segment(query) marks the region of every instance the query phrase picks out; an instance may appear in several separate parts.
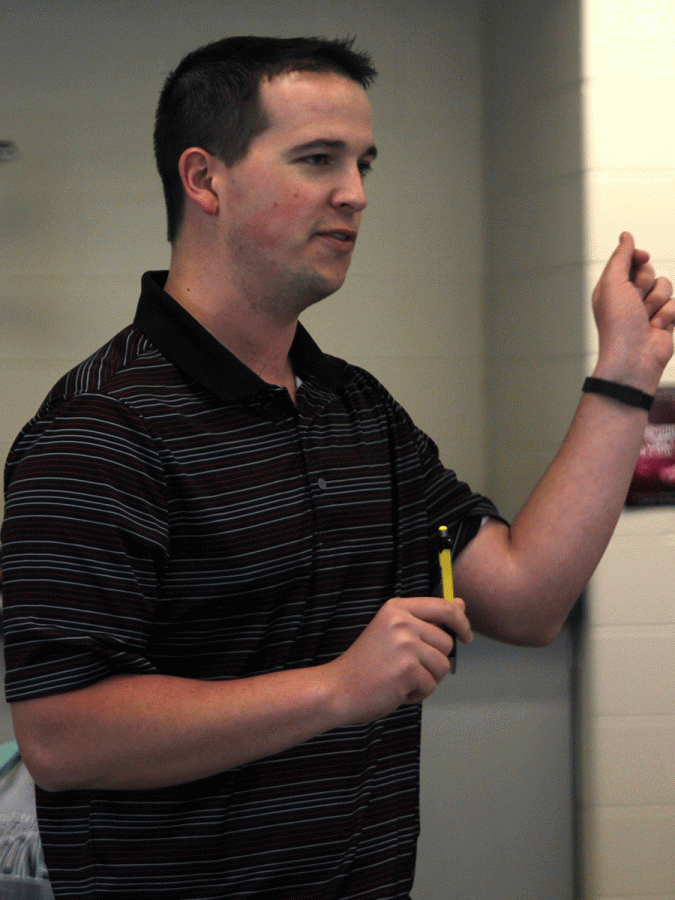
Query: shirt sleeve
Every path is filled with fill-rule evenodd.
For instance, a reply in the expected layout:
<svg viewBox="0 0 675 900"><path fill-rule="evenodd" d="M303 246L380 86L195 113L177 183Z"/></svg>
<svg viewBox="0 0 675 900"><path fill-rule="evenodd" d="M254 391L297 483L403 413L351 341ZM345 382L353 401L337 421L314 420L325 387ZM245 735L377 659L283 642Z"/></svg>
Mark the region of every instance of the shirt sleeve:
<svg viewBox="0 0 675 900"><path fill-rule="evenodd" d="M438 449L434 441L419 429L415 427L415 439L425 481L426 503L432 540L440 526L447 526L450 535L452 555L454 559L477 534L485 518L494 518L504 521L494 504L482 494L472 491L469 485L459 479L454 471L445 467L440 459Z"/></svg>
<svg viewBox="0 0 675 900"><path fill-rule="evenodd" d="M438 528L443 525L448 528L452 556L456 557L475 536L486 518L494 518L506 522L490 499L472 490L467 483L459 479L455 471L446 467L441 460L438 448L434 440L416 425L410 415L378 380L364 369L338 361L361 380L366 396L371 397L373 404L386 410L394 436L392 443L392 455L398 454L403 461L400 481L408 481L413 457L415 471L419 474L423 487L423 497L408 497L406 502L412 506L417 499L422 503L428 531L425 538L429 552L429 567L434 581L439 559L436 553ZM413 479L408 482L419 488L419 482ZM410 510L406 515L415 517Z"/></svg>
<svg viewBox="0 0 675 900"><path fill-rule="evenodd" d="M9 455L6 470L5 515L2 529L3 565L3 624L6 666L6 698L10 702L77 689L122 672L151 672L156 670L148 654L149 635L156 604L158 586L168 553L168 517L161 450L140 417L116 400L103 394L81 395L52 409L44 410L22 430Z"/></svg>

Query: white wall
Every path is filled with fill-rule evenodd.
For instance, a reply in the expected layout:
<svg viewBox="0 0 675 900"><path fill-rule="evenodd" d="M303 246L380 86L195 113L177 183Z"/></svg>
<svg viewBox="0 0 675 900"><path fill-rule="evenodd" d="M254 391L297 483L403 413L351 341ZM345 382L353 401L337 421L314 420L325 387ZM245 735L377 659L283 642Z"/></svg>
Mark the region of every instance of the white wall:
<svg viewBox="0 0 675 900"><path fill-rule="evenodd" d="M591 291L622 229L632 230L640 246L650 249L655 267L675 281L675 229L672 212L675 189L675 78L668 60L675 29L675 4L670 0L587 0L579 5L573 0L486 0L485 75L486 106L487 344L488 352L490 493L508 513L516 511L559 444L585 376L592 371L598 348L589 302ZM675 514L670 509L627 511L588 591L583 653L583 765L581 786L584 832L582 895L593 900L675 900L675 581L673 577ZM670 363L664 381L675 382L675 363Z"/></svg>
<svg viewBox="0 0 675 900"><path fill-rule="evenodd" d="M587 897L593 900L675 900L675 510L671 507L655 510L627 510L589 589L589 619L585 642L585 750L583 788ZM675 4L670 0L587 0L582 4L583 73L582 99L585 124L586 282L590 289L621 229L633 230L639 245L651 251L655 268L675 281L675 123L675 76L668 58L675 31ZM591 325L587 332L587 372L591 370L598 347ZM675 363L670 363L664 381L675 382Z"/></svg>

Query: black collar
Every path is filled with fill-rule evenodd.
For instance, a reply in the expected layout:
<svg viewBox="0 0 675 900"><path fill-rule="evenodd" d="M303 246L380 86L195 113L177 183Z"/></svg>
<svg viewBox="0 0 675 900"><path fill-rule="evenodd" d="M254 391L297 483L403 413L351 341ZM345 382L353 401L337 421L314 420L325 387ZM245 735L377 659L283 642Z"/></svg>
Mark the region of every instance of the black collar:
<svg viewBox="0 0 675 900"><path fill-rule="evenodd" d="M166 271L145 272L142 278L141 292L134 323L166 358L192 378L224 400L231 401L254 395L262 390L269 390L269 386L230 352L178 303L163 290L167 275ZM325 386L336 390L347 381L343 370L333 359L322 352L302 325L298 323L290 354L295 373L303 380L313 376Z"/></svg>

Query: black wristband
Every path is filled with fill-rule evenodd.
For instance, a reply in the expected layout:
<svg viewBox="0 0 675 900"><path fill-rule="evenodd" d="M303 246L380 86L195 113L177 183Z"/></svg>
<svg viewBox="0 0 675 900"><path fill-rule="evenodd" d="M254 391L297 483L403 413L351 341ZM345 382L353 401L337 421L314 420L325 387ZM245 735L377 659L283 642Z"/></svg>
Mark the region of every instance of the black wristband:
<svg viewBox="0 0 675 900"><path fill-rule="evenodd" d="M586 377L582 388L583 392L599 394L613 399L627 405L650 411L654 401L654 396L630 386L607 380L591 377Z"/></svg>

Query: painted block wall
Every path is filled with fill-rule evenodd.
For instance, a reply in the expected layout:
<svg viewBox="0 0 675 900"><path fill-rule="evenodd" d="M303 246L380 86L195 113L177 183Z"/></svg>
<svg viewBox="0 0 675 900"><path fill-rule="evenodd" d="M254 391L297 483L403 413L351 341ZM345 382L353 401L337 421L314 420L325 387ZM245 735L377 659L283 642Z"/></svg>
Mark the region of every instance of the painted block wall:
<svg viewBox="0 0 675 900"><path fill-rule="evenodd" d="M483 65L485 136L484 180L487 242L486 341L488 362L489 422L489 492L507 517L515 515L556 453L578 401L585 360L584 316L588 298L584 283L583 238L584 199L581 153L579 12L577 0L540 3L533 0L490 0L484 5Z"/></svg>
<svg viewBox="0 0 675 900"><path fill-rule="evenodd" d="M598 350L589 300L591 291L621 230L632 230L639 245L650 250L656 268L675 282L675 230L672 213L675 184L675 83L670 67L658 60L675 36L675 4L668 0L595 0L543 3L494 1L485 4L487 28L483 43L486 101L486 218L488 238L486 331L488 353L490 492L510 514L517 510L556 449L569 420L583 377L591 372ZM675 601L674 590L675 508L654 511L627 511L587 593L588 618L583 646L583 761L580 797L584 820L581 895L594 900L672 900L675 896L675 835L673 798L675 789ZM671 362L663 381L675 383L675 365Z"/></svg>
<svg viewBox="0 0 675 900"><path fill-rule="evenodd" d="M588 592L588 620L584 649L584 737L583 794L586 871L585 896L594 900L675 900L675 507L626 510ZM671 66L659 64L657 48L669 46L675 36L675 4L666 0L587 0L582 5L582 87L586 221L586 282L593 284L620 229L632 230L639 245L651 251L655 268L675 281L675 225L672 212L675 199L675 79ZM587 371L591 371L598 346L589 321ZM675 364L670 363L663 382L675 383Z"/></svg>

